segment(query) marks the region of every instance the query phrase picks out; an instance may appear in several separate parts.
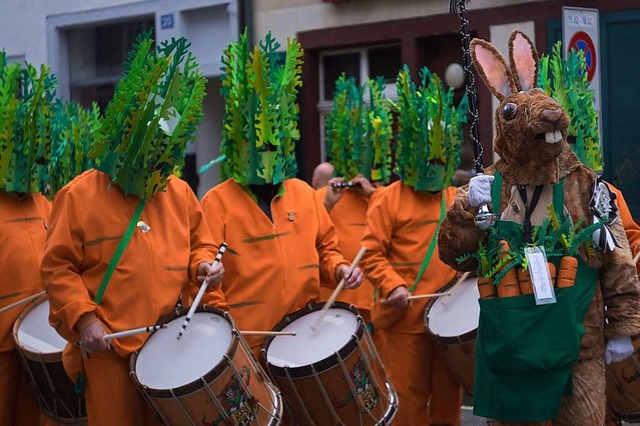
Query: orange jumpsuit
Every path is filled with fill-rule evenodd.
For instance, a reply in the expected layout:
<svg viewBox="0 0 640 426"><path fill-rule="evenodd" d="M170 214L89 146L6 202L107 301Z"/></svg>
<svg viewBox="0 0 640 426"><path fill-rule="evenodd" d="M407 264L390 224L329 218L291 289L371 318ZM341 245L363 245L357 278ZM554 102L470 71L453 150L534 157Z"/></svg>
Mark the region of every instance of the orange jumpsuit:
<svg viewBox="0 0 640 426"><path fill-rule="evenodd" d="M364 229L366 212L369 201L354 191L347 190L329 213L336 230L339 241L339 246L345 258L350 260L354 259L361 247L360 242ZM336 300L355 305L367 324L370 320L370 314L373 297L373 286L364 278L361 286L353 291L342 291ZM320 290L320 300L327 300L332 295L332 290L323 286ZM320 200L324 199L327 189L324 187L317 190Z"/></svg>
<svg viewBox="0 0 640 426"><path fill-rule="evenodd" d="M302 180L290 179L283 182L279 193L271 202L272 220L261 210L251 193L230 178L209 191L201 201L204 213L216 241L226 242L228 246L224 261L225 273L222 283L222 288L232 316L240 330L262 330L269 331L288 314L297 311L310 302L318 300L321 279L325 285L336 286L336 268L346 263L338 247L336 231L321 201L313 189ZM248 336L246 340L257 358L265 338L257 336Z"/></svg>
<svg viewBox="0 0 640 426"><path fill-rule="evenodd" d="M2 278L0 282L0 308L25 298L42 290L39 273L51 208L45 197L40 194L21 195L0 191L0 269ZM26 305L22 305L0 314L0 425L37 425L39 421L39 409L18 354L15 348L12 332L14 322Z"/></svg>
<svg viewBox="0 0 640 426"><path fill-rule="evenodd" d="M432 239L436 237L437 224L440 217L442 194L447 207L453 203L456 188L451 187L438 194L418 192L399 181L390 185L370 202L362 243L368 250L362 261L363 269L368 279L379 291L378 297L386 298L398 286L411 287L417 275ZM436 351L433 339L426 334L423 315L428 299L414 301L400 320L388 328L375 331L382 334L384 343L382 349L385 366L399 398L399 411L394 423L404 426L420 426L432 424L460 424L460 410L463 390L454 379ZM437 292L455 278L457 272L440 261L436 249L428 266L413 293L417 295Z"/></svg>
<svg viewBox="0 0 640 426"><path fill-rule="evenodd" d="M620 218L622 221L626 236L629 242L629 246L634 257L640 252L640 227L634 220L626 202L620 190L608 183L610 190L615 193L617 197L616 201L619 211ZM639 274L640 272L640 261L636 265Z"/></svg>
<svg viewBox="0 0 640 426"><path fill-rule="evenodd" d="M212 261L217 251L196 198L187 184L176 177L171 177L165 192L160 192L147 202L140 219L151 228L145 233L137 227L106 289L102 304L98 306L93 300L105 271L138 203L138 197L126 196L118 186L112 185L109 175L92 169L77 177L57 194L54 202L42 266L42 277L50 298L50 323L70 342L76 342L79 337L76 325L82 314L94 312L110 333L150 325L171 313L182 293L190 290L189 283L195 283L198 263ZM112 350L91 353L84 363L86 382L85 393L90 426L103 425L137 426L158 422L129 378L129 354L143 346L148 334L138 335L111 341ZM79 360L78 351L75 347L65 355L65 367L73 381L81 365L71 365L73 360ZM209 291L211 303L224 307L224 299L218 286Z"/></svg>

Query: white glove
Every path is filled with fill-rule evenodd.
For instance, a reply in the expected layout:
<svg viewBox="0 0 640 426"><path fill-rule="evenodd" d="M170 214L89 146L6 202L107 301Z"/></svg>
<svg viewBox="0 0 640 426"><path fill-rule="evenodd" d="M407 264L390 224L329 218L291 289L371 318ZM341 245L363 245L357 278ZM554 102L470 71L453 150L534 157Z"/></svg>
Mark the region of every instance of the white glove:
<svg viewBox="0 0 640 426"><path fill-rule="evenodd" d="M605 360L606 364L620 361L628 357L633 354L634 350L630 336L621 336L609 339L606 346L605 355Z"/></svg>
<svg viewBox="0 0 640 426"><path fill-rule="evenodd" d="M473 177L470 179L468 193L468 199L471 206L476 207L485 203L491 203L492 200L491 195L491 186L495 176L482 174Z"/></svg>

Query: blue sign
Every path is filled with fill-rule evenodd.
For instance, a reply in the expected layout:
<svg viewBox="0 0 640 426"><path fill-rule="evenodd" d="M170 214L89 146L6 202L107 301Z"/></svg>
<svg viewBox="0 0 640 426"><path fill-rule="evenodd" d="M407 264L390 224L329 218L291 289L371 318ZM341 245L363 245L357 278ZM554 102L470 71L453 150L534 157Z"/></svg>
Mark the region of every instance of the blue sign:
<svg viewBox="0 0 640 426"><path fill-rule="evenodd" d="M172 14L164 14L166 15L162 15L160 19L160 23L161 29L168 29L173 28L174 24L174 15Z"/></svg>

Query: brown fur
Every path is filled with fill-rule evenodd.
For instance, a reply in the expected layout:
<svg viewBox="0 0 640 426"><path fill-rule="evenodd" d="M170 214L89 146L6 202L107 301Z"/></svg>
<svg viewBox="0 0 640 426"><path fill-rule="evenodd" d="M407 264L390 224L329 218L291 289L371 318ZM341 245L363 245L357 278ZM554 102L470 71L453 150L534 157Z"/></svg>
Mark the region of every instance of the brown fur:
<svg viewBox="0 0 640 426"><path fill-rule="evenodd" d="M504 175L500 213L505 209L512 185L519 184L536 185L553 184L564 178L565 205L574 223L585 217L591 223L593 216L589 206L596 176L594 172L580 163L566 142L566 130L570 121L564 112L555 126L541 120L542 110L560 108L558 104L538 89L498 97L496 88L490 88L501 101L496 113L496 137L494 141L495 150L502 158L484 172L492 175L494 167ZM619 219L610 228L623 247L610 252L600 253L589 259L583 250L581 256L589 266L600 269L600 281L593 300L584 319L585 333L581 343L580 360L574 367L574 396L564 399L555 425L603 425L605 413L605 382L603 360L606 339L617 336L628 336L640 334L640 286L622 225ZM475 226L473 222L477 209L468 204L468 186L458 188L455 200L442 224L439 235L439 256L442 261L463 272L477 268L475 260L459 264L454 260L465 253L476 251L479 243L486 238L486 234ZM563 139L560 143L550 144L536 139L537 134L560 129ZM510 121L502 115L504 106L509 103L517 104L517 113ZM473 44L497 52L488 42L474 40ZM475 63L487 85L488 79L477 62ZM516 74L512 60L510 73ZM512 82L518 79L509 76Z"/></svg>

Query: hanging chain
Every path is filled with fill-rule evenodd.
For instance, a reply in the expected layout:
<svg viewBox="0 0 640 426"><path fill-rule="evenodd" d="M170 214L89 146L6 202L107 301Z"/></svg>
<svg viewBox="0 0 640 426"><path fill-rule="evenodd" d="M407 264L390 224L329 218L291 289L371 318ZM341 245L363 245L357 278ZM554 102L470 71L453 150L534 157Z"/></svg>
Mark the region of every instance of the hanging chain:
<svg viewBox="0 0 640 426"><path fill-rule="evenodd" d="M475 87L475 78L472 67L470 48L471 37L469 31L469 21L467 17L467 12L465 0L450 0L450 13L458 15L461 21L460 32L464 62L465 87L465 91L469 104L469 110L472 120L470 135L473 145L475 158L474 159L474 166L477 173L482 173L484 169L482 160L483 154L483 148L480 142L478 129L479 121L479 115L477 103L477 95Z"/></svg>

